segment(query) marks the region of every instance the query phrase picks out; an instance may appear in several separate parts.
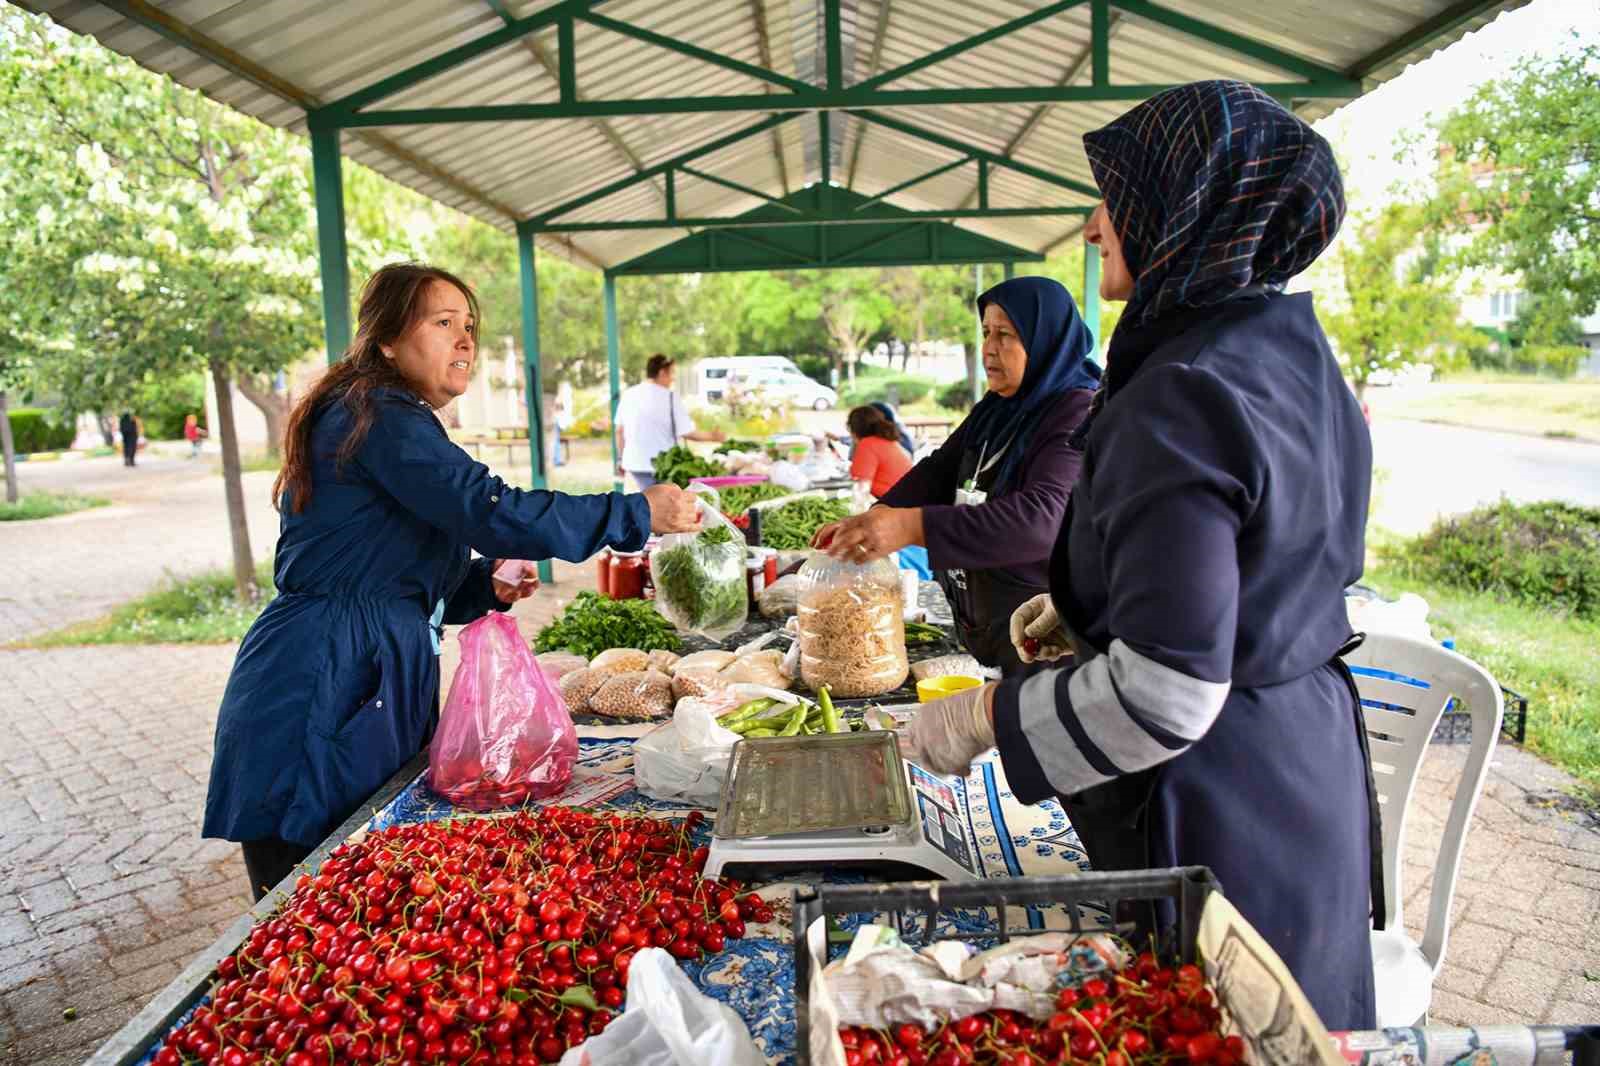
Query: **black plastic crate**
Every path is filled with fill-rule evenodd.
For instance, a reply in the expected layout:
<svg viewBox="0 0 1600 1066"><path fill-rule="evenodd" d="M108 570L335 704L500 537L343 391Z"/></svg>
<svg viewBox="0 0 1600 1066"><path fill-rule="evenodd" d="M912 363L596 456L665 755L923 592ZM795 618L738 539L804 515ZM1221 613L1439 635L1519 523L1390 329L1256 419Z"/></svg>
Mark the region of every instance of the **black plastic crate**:
<svg viewBox="0 0 1600 1066"><path fill-rule="evenodd" d="M1078 905L1099 906L1120 917L1129 904L1170 904L1174 913L1169 942L1162 947L1185 963L1195 961L1199 919L1207 898L1221 887L1208 867L1200 866L1123 872L1093 872L1063 876L1010 878L967 882L918 881L886 884L802 886L793 892L793 920L796 1011L796 1066L809 1066L811 1059L809 1023L809 988L811 965L807 931L818 916L832 919L842 916L889 916L905 943L931 943L942 911L988 909L997 912L993 928L977 932L943 934L941 938L1004 942L1015 936L1035 935L1043 930L1011 927L1011 915L1030 907L1063 905L1069 920L1068 933L1083 934L1114 932L1133 940L1136 931L1120 919L1111 929L1084 924Z"/></svg>
<svg viewBox="0 0 1600 1066"><path fill-rule="evenodd" d="M1503 713L1501 725L1501 738L1521 744L1526 740L1528 702L1525 696L1501 686ZM1437 724L1433 737L1434 742L1451 743L1469 742L1471 738L1471 716L1467 711L1458 708L1453 700Z"/></svg>

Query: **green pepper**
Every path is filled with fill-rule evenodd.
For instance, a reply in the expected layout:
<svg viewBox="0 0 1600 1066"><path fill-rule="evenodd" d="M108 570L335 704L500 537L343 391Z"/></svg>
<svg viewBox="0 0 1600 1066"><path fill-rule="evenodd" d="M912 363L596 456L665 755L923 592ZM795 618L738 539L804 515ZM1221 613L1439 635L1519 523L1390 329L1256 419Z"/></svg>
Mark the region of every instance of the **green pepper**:
<svg viewBox="0 0 1600 1066"><path fill-rule="evenodd" d="M766 728L752 728L743 734L746 738L759 737L771 737L781 735L777 730Z"/></svg>
<svg viewBox="0 0 1600 1066"><path fill-rule="evenodd" d="M753 718L774 705L777 701L770 698L758 698L742 705L718 718L719 724L728 727L735 723Z"/></svg>
<svg viewBox="0 0 1600 1066"><path fill-rule="evenodd" d="M842 732L839 717L831 699L827 684L818 689L819 702L823 718L824 731L830 733Z"/></svg>
<svg viewBox="0 0 1600 1066"><path fill-rule="evenodd" d="M806 717L806 707L803 703L797 705L788 722L778 734L780 736L793 736L799 734Z"/></svg>

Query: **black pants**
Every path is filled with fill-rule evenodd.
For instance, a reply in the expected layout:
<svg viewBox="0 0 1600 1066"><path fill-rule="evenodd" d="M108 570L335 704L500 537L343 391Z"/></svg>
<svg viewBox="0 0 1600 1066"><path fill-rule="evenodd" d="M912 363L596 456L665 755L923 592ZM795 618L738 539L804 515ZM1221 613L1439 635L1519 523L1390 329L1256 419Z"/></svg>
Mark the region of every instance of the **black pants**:
<svg viewBox="0 0 1600 1066"><path fill-rule="evenodd" d="M313 851L313 847L287 841L277 838L267 838L259 840L244 842L241 846L252 893L255 900L259 901Z"/></svg>
<svg viewBox="0 0 1600 1066"><path fill-rule="evenodd" d="M122 447L125 465L130 466L136 465L135 459L137 447L137 438L124 437Z"/></svg>

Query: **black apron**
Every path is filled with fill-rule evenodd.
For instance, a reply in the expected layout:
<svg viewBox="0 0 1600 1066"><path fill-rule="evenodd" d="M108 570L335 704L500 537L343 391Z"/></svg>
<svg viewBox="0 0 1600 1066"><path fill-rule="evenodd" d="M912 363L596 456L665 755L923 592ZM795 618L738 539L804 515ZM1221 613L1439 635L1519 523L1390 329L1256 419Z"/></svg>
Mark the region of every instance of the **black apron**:
<svg viewBox="0 0 1600 1066"><path fill-rule="evenodd" d="M1011 676L1025 669L1010 639L1010 618L1015 610L1030 599L1048 591L1047 587L1026 582L1006 569L940 569L935 575L951 606L957 635L964 648L983 665L1001 670L1003 676ZM963 454L958 470L957 485L965 487L971 481L979 492L990 493L1004 452L987 454L969 447Z"/></svg>

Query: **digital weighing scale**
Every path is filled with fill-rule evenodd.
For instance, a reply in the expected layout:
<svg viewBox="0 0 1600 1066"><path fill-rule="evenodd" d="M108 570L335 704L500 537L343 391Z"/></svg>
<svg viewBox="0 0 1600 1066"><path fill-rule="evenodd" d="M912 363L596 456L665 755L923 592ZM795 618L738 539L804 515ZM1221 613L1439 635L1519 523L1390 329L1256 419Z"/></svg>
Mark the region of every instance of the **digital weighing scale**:
<svg viewBox="0 0 1600 1066"><path fill-rule="evenodd" d="M978 879L977 863L953 785L901 756L896 732L875 728L864 732L785 737L740 739L731 754L705 871L708 876L721 876L728 868L785 866L815 869L838 864L903 864L947 880Z"/></svg>

